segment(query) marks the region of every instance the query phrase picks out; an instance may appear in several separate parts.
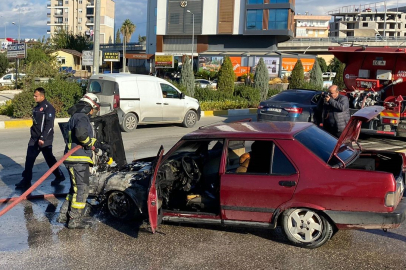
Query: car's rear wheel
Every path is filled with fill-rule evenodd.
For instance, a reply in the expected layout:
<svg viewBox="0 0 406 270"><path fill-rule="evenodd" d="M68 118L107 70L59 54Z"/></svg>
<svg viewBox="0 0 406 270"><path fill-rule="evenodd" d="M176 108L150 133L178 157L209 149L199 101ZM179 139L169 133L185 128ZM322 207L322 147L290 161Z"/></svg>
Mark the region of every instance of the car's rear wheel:
<svg viewBox="0 0 406 270"><path fill-rule="evenodd" d="M310 249L319 247L326 243L333 235L333 228L329 221L322 215L319 214L313 210L304 208L298 208L294 209L290 209L284 212L282 217L283 219L283 230L286 236L290 242L294 245L301 247Z"/></svg>
<svg viewBox="0 0 406 270"><path fill-rule="evenodd" d="M129 113L124 116L121 126L122 130L126 132L130 132L134 131L137 127L138 123L138 119L136 115L132 113Z"/></svg>
<svg viewBox="0 0 406 270"><path fill-rule="evenodd" d="M196 112L189 110L186 114L184 120L182 124L183 126L189 128L193 127L196 123L198 118Z"/></svg>
<svg viewBox="0 0 406 270"><path fill-rule="evenodd" d="M121 191L113 191L108 195L107 202L107 208L110 214L115 218L123 220L129 220L135 218L137 211L138 211L133 201L128 195Z"/></svg>

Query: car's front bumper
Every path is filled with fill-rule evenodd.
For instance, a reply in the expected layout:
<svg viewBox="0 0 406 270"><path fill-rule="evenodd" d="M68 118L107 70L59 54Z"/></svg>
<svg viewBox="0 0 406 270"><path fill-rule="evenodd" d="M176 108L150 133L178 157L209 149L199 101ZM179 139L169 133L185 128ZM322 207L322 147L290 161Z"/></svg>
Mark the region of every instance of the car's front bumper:
<svg viewBox="0 0 406 270"><path fill-rule="evenodd" d="M386 213L376 212L360 212L338 211L334 211L328 210L324 211L331 219L336 225L340 229L385 229L396 228L405 220L406 216L406 199L402 199L396 208L395 211Z"/></svg>

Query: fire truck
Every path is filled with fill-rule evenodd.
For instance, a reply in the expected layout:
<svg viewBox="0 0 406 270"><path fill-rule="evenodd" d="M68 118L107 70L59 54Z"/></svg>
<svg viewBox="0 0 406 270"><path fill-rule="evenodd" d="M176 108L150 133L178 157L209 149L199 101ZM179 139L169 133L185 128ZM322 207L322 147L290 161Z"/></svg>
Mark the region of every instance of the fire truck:
<svg viewBox="0 0 406 270"><path fill-rule="evenodd" d="M369 134L384 134L393 136L406 137L406 48L355 46L356 45L342 46L336 47L330 47L328 50L346 66L344 71L343 78L346 88L343 92L349 97L351 115L363 107L375 105L380 105L385 107L378 117L362 126L361 132Z"/></svg>

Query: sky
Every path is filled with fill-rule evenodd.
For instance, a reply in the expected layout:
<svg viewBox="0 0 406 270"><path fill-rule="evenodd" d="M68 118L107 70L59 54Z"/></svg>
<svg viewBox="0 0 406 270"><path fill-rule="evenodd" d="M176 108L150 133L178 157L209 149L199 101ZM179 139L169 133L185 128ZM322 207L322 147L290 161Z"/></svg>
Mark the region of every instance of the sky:
<svg viewBox="0 0 406 270"><path fill-rule="evenodd" d="M50 11L46 6L49 0L14 0L12 1L0 0L0 36L2 39L5 35L12 38L18 38L18 26L20 23L20 34L21 38L41 38L48 35L46 33L49 28L46 24L48 18L46 14ZM115 0L115 25L116 29L122 24L125 19L130 19L136 25L136 29L131 41L138 41L138 35L146 35L147 9L147 0ZM296 13L305 14L306 11L313 15L327 15L328 11L335 10L344 6L375 3L372 1L336 0L327 1L313 0L296 0ZM388 8L396 8L397 4L404 6L404 0L391 0L386 2ZM319 3L324 2L322 6Z"/></svg>

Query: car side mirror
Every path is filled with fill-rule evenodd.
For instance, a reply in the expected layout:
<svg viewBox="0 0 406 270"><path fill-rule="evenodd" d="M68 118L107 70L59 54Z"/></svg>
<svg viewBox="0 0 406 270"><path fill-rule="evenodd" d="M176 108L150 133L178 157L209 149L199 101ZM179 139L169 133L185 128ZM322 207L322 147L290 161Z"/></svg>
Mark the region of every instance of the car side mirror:
<svg viewBox="0 0 406 270"><path fill-rule="evenodd" d="M184 99L185 98L185 94L184 93L180 93L180 99Z"/></svg>

